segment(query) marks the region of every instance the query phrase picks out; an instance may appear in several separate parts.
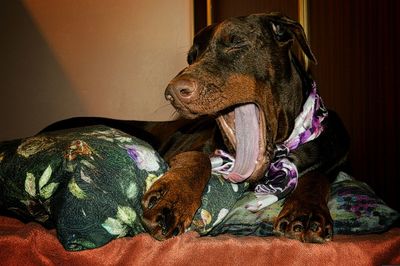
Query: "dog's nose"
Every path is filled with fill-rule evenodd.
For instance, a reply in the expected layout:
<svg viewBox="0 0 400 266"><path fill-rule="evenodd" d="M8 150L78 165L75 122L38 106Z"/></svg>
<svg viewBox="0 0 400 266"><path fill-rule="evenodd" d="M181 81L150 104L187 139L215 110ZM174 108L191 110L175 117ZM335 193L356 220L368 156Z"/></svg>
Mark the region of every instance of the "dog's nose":
<svg viewBox="0 0 400 266"><path fill-rule="evenodd" d="M177 97L179 101L185 102L191 102L197 95L197 84L195 81L188 79L177 79L172 81L171 81L166 90L165 95L166 99L171 102L173 102Z"/></svg>

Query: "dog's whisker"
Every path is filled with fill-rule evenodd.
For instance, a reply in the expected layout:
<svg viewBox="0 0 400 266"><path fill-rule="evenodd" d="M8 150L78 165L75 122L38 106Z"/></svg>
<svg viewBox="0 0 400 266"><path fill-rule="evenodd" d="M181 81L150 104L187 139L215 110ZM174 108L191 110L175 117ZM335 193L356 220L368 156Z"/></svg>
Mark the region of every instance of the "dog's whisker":
<svg viewBox="0 0 400 266"><path fill-rule="evenodd" d="M170 105L171 104L167 103L165 104L164 104L155 109L152 113L153 113L153 114L158 112L162 109L168 108Z"/></svg>
<svg viewBox="0 0 400 266"><path fill-rule="evenodd" d="M179 118L180 115L179 114L176 110L171 114L171 117L170 115L171 120L175 120L175 119Z"/></svg>

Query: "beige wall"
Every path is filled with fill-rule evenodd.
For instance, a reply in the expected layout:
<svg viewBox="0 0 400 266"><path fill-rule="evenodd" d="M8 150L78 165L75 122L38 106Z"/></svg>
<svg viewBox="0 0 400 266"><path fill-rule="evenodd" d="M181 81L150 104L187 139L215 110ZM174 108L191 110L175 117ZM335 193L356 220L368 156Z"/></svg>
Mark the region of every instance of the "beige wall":
<svg viewBox="0 0 400 266"><path fill-rule="evenodd" d="M9 139L32 135L48 124L58 120L74 116L95 116L134 120L169 120L173 118L173 110L164 99L163 92L167 83L185 64L186 53L190 45L192 32L192 1L184 0L155 0L151 1L135 0L117 0L113 1L99 0L28 0L22 1L6 0L0 12L0 140Z"/></svg>

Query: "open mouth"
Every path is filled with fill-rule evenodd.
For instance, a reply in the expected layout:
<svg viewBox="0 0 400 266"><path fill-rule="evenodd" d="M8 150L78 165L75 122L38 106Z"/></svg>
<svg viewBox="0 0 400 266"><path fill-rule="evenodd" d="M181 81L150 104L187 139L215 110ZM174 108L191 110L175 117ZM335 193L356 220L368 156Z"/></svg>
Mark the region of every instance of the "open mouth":
<svg viewBox="0 0 400 266"><path fill-rule="evenodd" d="M252 181L259 179L263 176L266 169L269 163L269 159L266 153L266 130L264 113L260 110L256 104L252 103L238 106L228 113L217 116L217 122L231 144L234 148L236 153L235 158L235 163L232 171L226 178L236 183L246 180Z"/></svg>

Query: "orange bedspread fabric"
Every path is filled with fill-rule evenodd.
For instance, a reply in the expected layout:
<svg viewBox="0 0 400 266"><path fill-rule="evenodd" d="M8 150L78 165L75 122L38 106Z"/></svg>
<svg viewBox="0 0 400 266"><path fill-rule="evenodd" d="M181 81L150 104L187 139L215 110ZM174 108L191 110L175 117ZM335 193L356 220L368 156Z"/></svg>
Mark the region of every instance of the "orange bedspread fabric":
<svg viewBox="0 0 400 266"><path fill-rule="evenodd" d="M335 237L334 241L324 244L307 244L283 238L273 237L241 237L229 235L223 235L215 237L199 237L194 231L163 242L156 241L146 234L115 240L104 246L96 249L77 252L66 252L56 238L55 230L48 230L35 223L24 224L16 219L5 217L0 217L0 265L160 265L301 265L367 265L400 264L400 228L394 228L387 232L380 234L358 235L340 235Z"/></svg>

